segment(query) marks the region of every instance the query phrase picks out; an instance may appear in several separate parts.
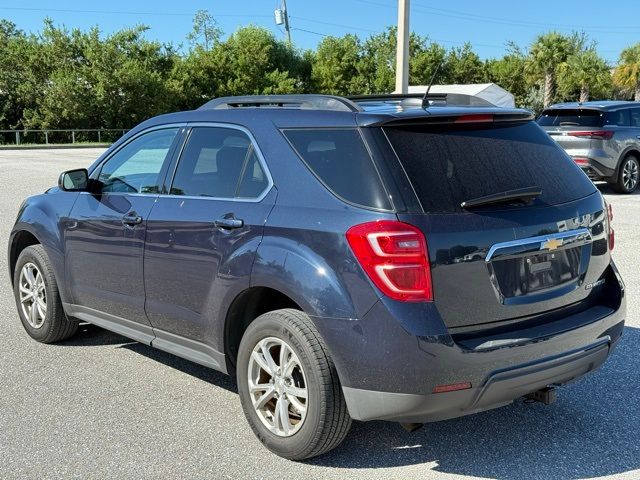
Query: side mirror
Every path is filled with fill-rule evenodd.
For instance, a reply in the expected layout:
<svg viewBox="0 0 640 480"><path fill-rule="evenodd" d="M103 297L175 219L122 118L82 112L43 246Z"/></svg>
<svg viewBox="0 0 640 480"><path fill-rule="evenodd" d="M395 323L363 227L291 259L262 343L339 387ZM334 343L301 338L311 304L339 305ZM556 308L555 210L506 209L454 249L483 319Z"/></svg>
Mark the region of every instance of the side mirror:
<svg viewBox="0 0 640 480"><path fill-rule="evenodd" d="M88 189L89 179L87 169L77 169L65 171L60 175L58 183L59 188L63 191L85 191Z"/></svg>

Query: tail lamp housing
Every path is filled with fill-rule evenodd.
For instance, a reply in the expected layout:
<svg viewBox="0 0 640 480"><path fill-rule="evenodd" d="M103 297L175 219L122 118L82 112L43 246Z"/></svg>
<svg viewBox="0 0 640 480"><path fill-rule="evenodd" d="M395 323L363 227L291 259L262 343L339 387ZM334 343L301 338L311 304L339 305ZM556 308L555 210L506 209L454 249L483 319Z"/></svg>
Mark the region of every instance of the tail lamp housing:
<svg viewBox="0 0 640 480"><path fill-rule="evenodd" d="M433 301L433 294L430 267L426 240L422 232L415 226L401 222L385 220L360 224L352 227L346 232L346 238L356 258L372 282L387 296L395 300L406 302L412 302Z"/></svg>
<svg viewBox="0 0 640 480"><path fill-rule="evenodd" d="M612 226L613 216L613 212L611 204L605 201L605 205L607 214L608 241L610 251L614 250L615 242L615 232Z"/></svg>
<svg viewBox="0 0 640 480"><path fill-rule="evenodd" d="M585 137L593 139L607 140L612 138L615 132L612 130L598 130L596 131L582 131L568 132L568 136L581 137Z"/></svg>

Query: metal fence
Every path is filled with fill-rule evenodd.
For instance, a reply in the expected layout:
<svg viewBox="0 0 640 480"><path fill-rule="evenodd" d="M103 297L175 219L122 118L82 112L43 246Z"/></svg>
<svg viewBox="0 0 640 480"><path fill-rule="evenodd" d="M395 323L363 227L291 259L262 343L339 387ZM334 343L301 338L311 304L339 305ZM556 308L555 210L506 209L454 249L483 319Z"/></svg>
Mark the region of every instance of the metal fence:
<svg viewBox="0 0 640 480"><path fill-rule="evenodd" d="M126 133L129 129L24 129L22 130L0 130L0 145L15 145L34 144L38 145L61 144L92 143L112 143Z"/></svg>

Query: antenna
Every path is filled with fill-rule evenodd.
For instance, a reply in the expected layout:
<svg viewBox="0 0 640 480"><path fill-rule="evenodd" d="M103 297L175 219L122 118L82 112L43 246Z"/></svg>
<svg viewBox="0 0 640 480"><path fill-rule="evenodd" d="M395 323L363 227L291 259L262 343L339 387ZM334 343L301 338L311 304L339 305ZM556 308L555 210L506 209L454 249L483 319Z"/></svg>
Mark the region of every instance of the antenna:
<svg viewBox="0 0 640 480"><path fill-rule="evenodd" d="M438 64L431 78L428 86L424 95L422 99L422 108L429 108L428 96L429 92L438 73L442 65L443 61L442 59Z"/></svg>

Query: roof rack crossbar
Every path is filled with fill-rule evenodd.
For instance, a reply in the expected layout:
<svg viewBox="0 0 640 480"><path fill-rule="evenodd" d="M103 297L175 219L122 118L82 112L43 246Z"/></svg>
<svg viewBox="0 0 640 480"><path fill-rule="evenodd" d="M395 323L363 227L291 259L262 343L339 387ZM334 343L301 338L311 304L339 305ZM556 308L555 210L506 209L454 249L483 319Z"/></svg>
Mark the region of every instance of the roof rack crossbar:
<svg viewBox="0 0 640 480"><path fill-rule="evenodd" d="M212 100L199 107L198 110L217 109L228 109L248 107L289 108L357 112L362 111L362 108L351 100L344 97L327 95L300 94L302 95L260 95L220 97Z"/></svg>

